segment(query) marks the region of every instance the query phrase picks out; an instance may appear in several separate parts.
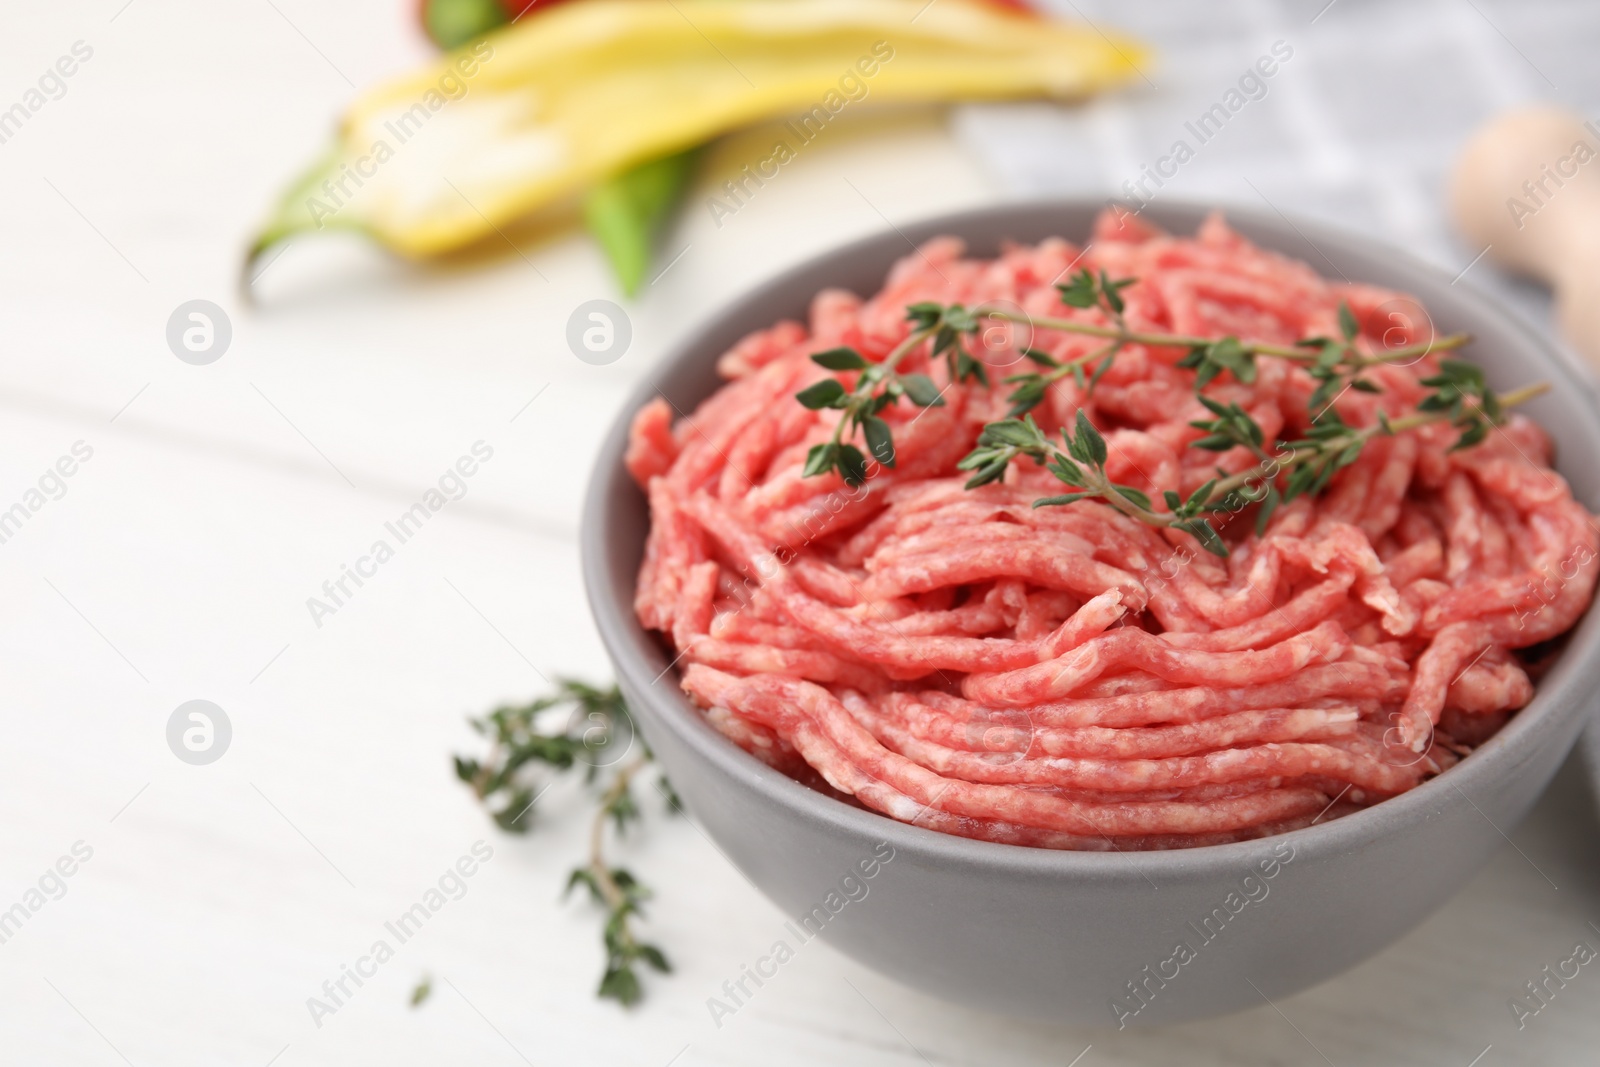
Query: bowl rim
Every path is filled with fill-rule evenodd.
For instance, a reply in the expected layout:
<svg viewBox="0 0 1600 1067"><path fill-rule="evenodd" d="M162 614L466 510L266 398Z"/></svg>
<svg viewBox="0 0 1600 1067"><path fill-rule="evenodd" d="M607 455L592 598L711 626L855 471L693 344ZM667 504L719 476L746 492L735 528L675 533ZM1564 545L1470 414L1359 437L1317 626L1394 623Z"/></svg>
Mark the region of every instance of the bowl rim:
<svg viewBox="0 0 1600 1067"><path fill-rule="evenodd" d="M817 252L731 297L684 332L637 382L608 432L597 455L582 510L582 573L595 622L625 689L644 694L650 708L644 719L661 724L717 771L795 817L838 833L880 841L946 865L1096 881L1140 880L1152 874L1197 875L1240 871L1278 841L1328 855L1350 851L1393 832L1398 825L1424 821L1457 796L1477 808L1467 791L1506 774L1528 761L1557 729L1562 714L1578 714L1582 691L1600 688L1600 613L1588 612L1570 632L1569 643L1539 685L1532 701L1495 735L1458 764L1413 789L1346 816L1281 833L1229 843L1149 851L1079 851L983 841L916 826L831 797L768 766L719 734L678 687L656 684L677 662L654 674L647 663L654 641L630 609L637 562L624 574L613 573L603 549L618 481L640 493L622 464L633 416L682 362L716 359L722 352L707 350L707 334L739 309L783 295L821 265L873 252L893 234L913 246L947 230L1021 212L1078 211L1106 206L1103 196L1058 196L1012 200L920 218ZM1152 216L1220 213L1227 219L1279 231L1286 226L1310 245L1384 256L1400 274L1453 287L1507 333L1516 336L1548 374L1560 403L1594 402L1597 388L1578 362L1497 297L1404 250L1359 232L1237 203L1173 198L1153 206ZM1600 441L1600 426L1591 414L1585 421L1591 435Z"/></svg>

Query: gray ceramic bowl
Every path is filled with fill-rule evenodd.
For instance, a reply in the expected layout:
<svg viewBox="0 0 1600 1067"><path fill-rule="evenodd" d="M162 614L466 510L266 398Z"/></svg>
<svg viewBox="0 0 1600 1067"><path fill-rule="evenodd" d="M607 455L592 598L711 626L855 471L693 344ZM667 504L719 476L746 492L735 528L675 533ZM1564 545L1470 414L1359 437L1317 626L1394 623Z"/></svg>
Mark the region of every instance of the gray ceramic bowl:
<svg viewBox="0 0 1600 1067"><path fill-rule="evenodd" d="M1085 238L1099 203L1067 200L994 207L938 218L848 245L796 267L733 302L696 329L649 373L602 448L584 514L584 571L591 604L624 692L689 811L732 862L794 920L790 943L820 927L828 943L877 971L940 997L1009 1014L1115 1025L1141 1025L1221 1014L1304 989L1364 960L1409 930L1454 893L1529 809L1570 749L1600 683L1600 618L1588 615L1527 709L1462 764L1404 795L1341 819L1256 842L1152 853L1073 853L1000 845L943 835L848 806L769 769L713 732L682 694L661 643L636 622L630 604L648 520L645 501L622 467L628 419L658 391L688 411L718 386L713 361L743 334L787 316L803 319L813 293L829 285L874 293L891 263L934 234L955 234L976 254L993 255L1004 239ZM1556 389L1528 407L1558 442L1562 470L1591 509L1600 498L1600 431L1589 384L1537 335L1484 296L1400 252L1361 237L1252 210L1231 209L1228 220L1251 240L1306 261L1324 274L1388 285L1420 296L1442 331L1468 330L1477 340L1466 350L1499 389L1546 378ZM1148 218L1173 232L1192 233L1207 209L1173 203L1150 210Z"/></svg>

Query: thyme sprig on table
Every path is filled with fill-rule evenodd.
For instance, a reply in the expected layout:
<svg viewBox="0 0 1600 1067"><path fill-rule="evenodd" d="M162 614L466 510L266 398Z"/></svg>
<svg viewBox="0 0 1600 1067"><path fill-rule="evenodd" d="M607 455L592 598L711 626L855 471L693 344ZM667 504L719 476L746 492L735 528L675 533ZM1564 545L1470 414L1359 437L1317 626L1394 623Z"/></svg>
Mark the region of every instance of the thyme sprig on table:
<svg viewBox="0 0 1600 1067"><path fill-rule="evenodd" d="M510 833L530 831L535 803L549 783L541 781L551 770L561 774L582 765L585 784L602 787L590 825L589 853L584 864L570 871L564 895L580 884L607 913L602 935L607 959L597 995L631 1006L642 997L642 987L634 967L639 962L666 973L671 967L661 950L636 938L632 925L650 891L628 869L610 865L604 849L608 822L619 836L643 815L631 787L654 757L636 733L631 715L616 686L603 689L565 678L554 693L522 705L501 707L470 724L491 741L491 751L483 758L455 756L456 775L472 788L498 826ZM680 807L665 777L657 780L673 811Z"/></svg>
<svg viewBox="0 0 1600 1067"><path fill-rule="evenodd" d="M642 961L663 974L671 971L670 963L658 948L635 938L629 919L641 913L641 903L651 892L625 868L608 866L603 847L606 820L614 820L618 834L623 833L628 821L640 819L640 812L630 792L633 777L650 761L649 754L636 757L617 771L604 793L592 823L590 854L587 864L571 871L565 892L581 884L588 888L593 901L608 910L603 932L607 961L597 995L613 998L627 1006L638 1002L643 993L633 965Z"/></svg>

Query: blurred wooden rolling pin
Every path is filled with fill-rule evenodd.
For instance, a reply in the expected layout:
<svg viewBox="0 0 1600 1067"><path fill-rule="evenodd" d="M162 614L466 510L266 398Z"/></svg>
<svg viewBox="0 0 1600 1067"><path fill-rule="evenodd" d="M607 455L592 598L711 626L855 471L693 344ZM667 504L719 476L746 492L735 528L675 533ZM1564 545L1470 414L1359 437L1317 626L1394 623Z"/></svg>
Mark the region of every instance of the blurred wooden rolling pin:
<svg viewBox="0 0 1600 1067"><path fill-rule="evenodd" d="M1541 279L1553 287L1561 330L1572 344L1600 369L1600 128L1582 117L1550 105L1505 112L1474 132L1457 163L1451 189L1451 210L1458 228L1475 244L1488 246L1488 255L1506 266Z"/></svg>

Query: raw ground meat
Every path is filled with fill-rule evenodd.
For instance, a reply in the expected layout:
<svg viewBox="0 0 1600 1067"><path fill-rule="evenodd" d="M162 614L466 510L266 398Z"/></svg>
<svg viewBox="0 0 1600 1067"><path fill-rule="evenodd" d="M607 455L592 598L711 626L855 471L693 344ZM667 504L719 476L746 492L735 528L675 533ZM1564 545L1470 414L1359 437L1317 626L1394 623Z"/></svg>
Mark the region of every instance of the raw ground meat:
<svg viewBox="0 0 1600 1067"><path fill-rule="evenodd" d="M1253 247L1213 217L1190 239L1104 216L1086 248L1055 238L987 260L965 258L959 241L937 238L898 263L875 298L828 290L814 298L809 325L786 321L745 338L718 362L730 382L681 420L661 397L636 414L626 465L648 494L653 520L637 588L637 616L676 647L683 688L730 741L794 777L893 818L953 834L1028 846L1080 849L1176 848L1258 837L1340 816L1417 786L1484 742L1534 695L1519 649L1547 647L1588 608L1599 567L1597 525L1553 469L1547 435L1518 414L1476 447L1451 452L1458 432L1442 423L1372 442L1320 497L1280 507L1258 537L1253 509L1219 520L1230 558L1208 556L1189 534L1145 526L1092 500L1034 510L1030 502L1062 487L1032 461L1017 460L1002 482L969 491L955 465L1006 407L1004 378L1027 342L1063 361L1089 352L1098 339L1041 328L1032 338L1000 337L983 351L995 387L948 383L944 363L916 350L899 369L927 373L944 389L944 407L889 407L898 466L871 466L864 486L800 474L808 448L829 438L839 414L805 409L792 394L830 374L808 356L844 344L877 361L910 333L905 307L915 301L1001 306L1104 324L1101 311L1066 308L1053 285L1078 266L1138 280L1123 292L1132 329L1283 343L1337 333L1340 300L1351 306L1370 350L1427 340L1384 306L1403 294L1326 281L1305 265ZM1107 437L1111 478L1149 493L1190 493L1216 473L1254 467L1252 454L1189 449L1204 417L1179 350L1130 345L1088 396L1070 377L1055 383L1032 414L1048 433L1070 424L1080 407ZM1220 377L1206 395L1243 406L1271 439L1301 436L1316 381L1291 362L1262 356L1254 384ZM1355 427L1413 411L1438 363L1432 354L1411 366L1383 365L1367 373L1381 393L1345 392L1336 410Z"/></svg>

